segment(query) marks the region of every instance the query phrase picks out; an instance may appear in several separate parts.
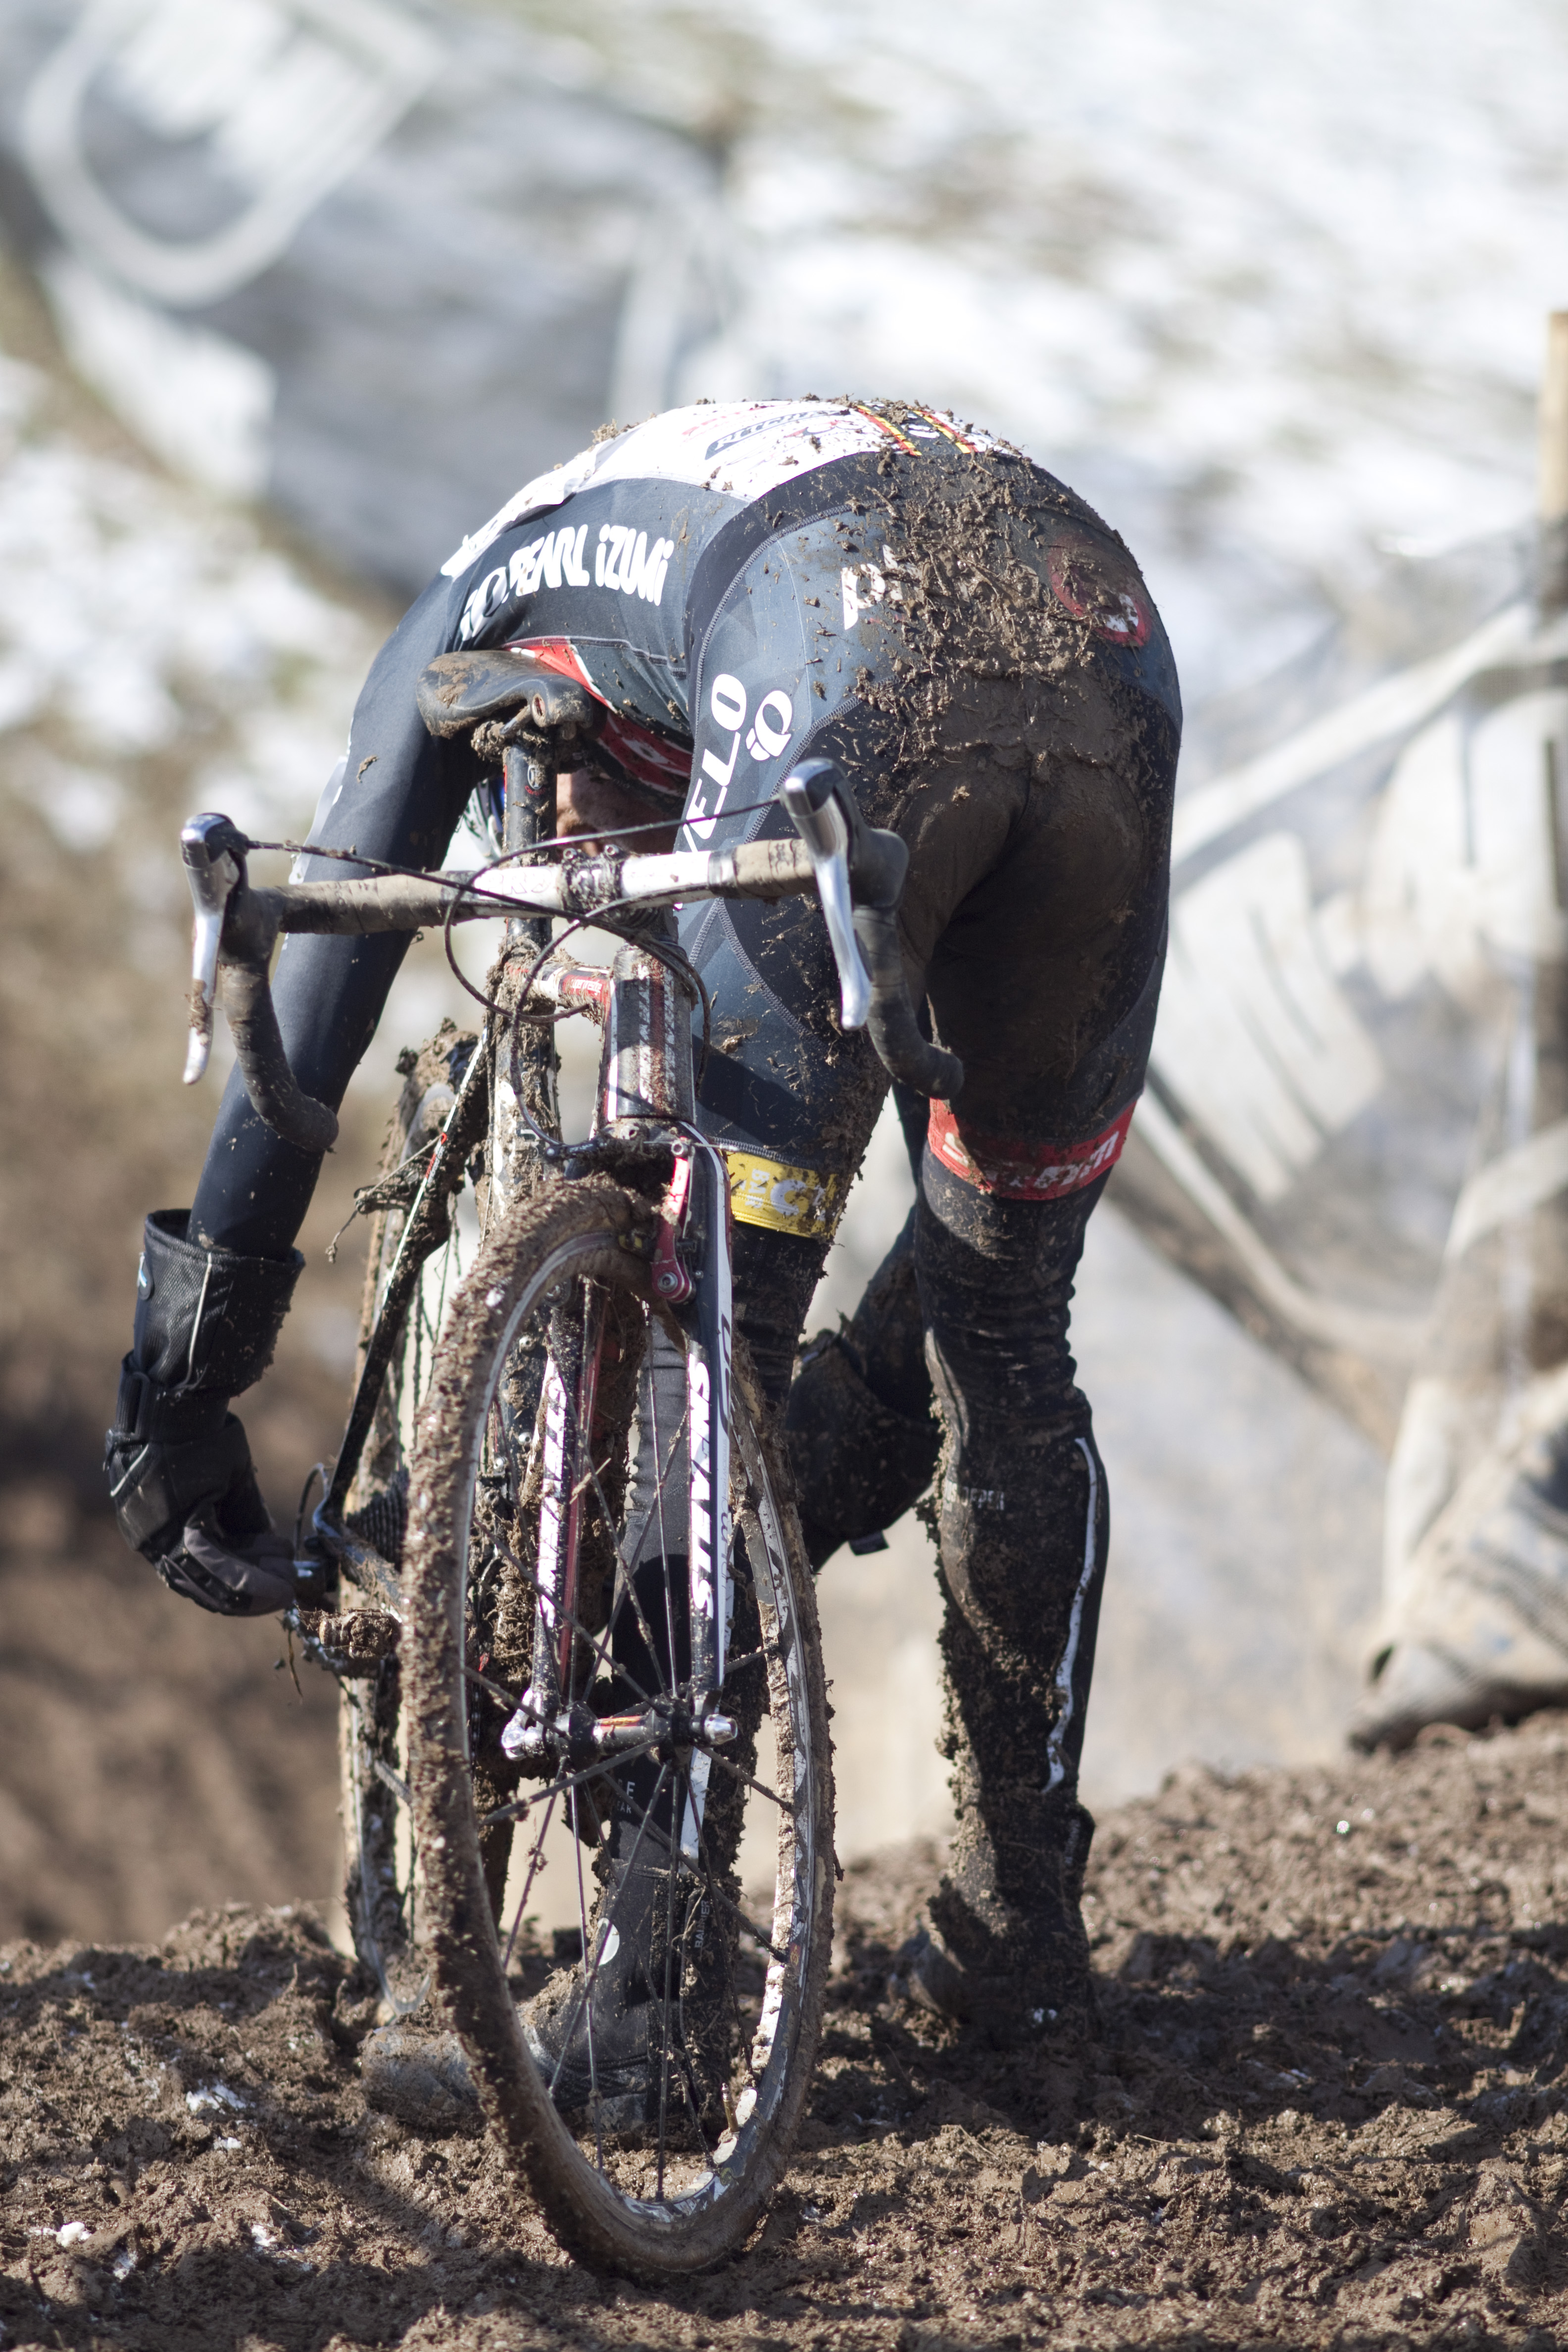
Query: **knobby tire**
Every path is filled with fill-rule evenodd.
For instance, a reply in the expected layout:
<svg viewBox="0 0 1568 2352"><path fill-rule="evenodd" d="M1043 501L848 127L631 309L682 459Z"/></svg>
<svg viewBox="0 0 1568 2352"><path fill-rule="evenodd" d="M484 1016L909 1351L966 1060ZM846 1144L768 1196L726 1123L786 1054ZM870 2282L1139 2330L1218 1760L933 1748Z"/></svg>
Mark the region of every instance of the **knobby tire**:
<svg viewBox="0 0 1568 2352"><path fill-rule="evenodd" d="M588 2265L655 2279L700 2272L742 2242L761 2217L783 2170L809 2092L830 1960L833 1879L831 1751L813 1583L792 1506L769 1454L760 1399L737 1341L731 1422L739 1567L761 1630L755 1653L736 1659L735 1672L766 1673L759 1718L770 1719L777 1748L775 1870L756 2038L734 2042L751 2084L724 2104L725 2128L710 2140L694 2093L689 2105L698 2152L671 2188L660 2111L656 2194L642 2194L651 2159L635 2140L629 2157L563 2117L524 2037L504 1926L498 1931L493 1874L487 1879L470 1751L475 1685L468 1582L481 1464L491 1463L509 1367L548 1304L595 1283L645 1317L651 1365L656 1325L645 1261L647 1204L602 1180L557 1184L516 1203L483 1244L452 1305L418 1416L405 1559L404 1704L421 1886L421 1955L472 2068L487 2119L565 2248ZM665 1845L672 1916L678 1885L709 1889L703 1917L734 1910L710 1866L683 1876L672 1810ZM735 1766L720 1763L711 1783L749 1802ZM667 1943L664 2025L668 2078L669 1950ZM606 1920L615 1901L604 1880Z"/></svg>

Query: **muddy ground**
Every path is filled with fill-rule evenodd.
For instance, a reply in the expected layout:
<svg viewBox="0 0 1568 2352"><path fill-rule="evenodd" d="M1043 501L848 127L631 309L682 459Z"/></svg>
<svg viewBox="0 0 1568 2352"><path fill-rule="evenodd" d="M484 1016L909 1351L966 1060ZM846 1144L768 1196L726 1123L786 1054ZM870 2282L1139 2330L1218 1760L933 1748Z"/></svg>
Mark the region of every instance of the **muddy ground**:
<svg viewBox="0 0 1568 2352"><path fill-rule="evenodd" d="M857 1867L841 1886L839 1949L816 2101L784 2194L756 2242L712 2276L670 2294L593 2276L563 2261L481 2140L420 2137L365 2109L354 2059L368 2005L344 1963L304 1909L207 1911L151 1947L10 1945L0 1957L0 2101L5 2187L0 2303L5 2346L129 2347L157 2352L433 2345L472 2352L525 2346L858 2347L1560 2345L1568 2328L1568 1717L1476 1741L1441 1734L1408 1756L1308 1772L1184 1776L1102 1822L1089 1882L1101 2018L1094 2036L1004 2051L936 2028L889 1992L889 1959L937 1866L930 1847Z"/></svg>

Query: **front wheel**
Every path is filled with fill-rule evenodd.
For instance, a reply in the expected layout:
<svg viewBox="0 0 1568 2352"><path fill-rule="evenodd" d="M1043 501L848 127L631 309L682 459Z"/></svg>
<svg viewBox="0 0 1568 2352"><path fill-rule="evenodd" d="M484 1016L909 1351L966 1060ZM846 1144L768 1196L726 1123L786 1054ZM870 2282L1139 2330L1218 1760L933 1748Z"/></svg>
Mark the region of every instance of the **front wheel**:
<svg viewBox="0 0 1568 2352"><path fill-rule="evenodd" d="M833 1877L831 1751L813 1586L797 1525L769 1460L759 1402L741 1350L728 1382L698 1332L653 1305L646 1261L647 1206L608 1184L577 1182L521 1203L479 1252L447 1325L416 1436L407 1559L411 1775L431 1962L440 1999L468 2055L488 2116L565 2246L587 2263L658 2277L700 2270L745 2238L781 2175L810 2084L829 1960ZM704 1465L725 1458L701 1423L711 1399L727 1423L731 1535L722 1577L700 1572ZM544 1940L532 1929L552 1870L575 1927ZM519 1831L505 1894L494 1841ZM694 1661L717 1660L718 1689L701 1690ZM520 1591L532 1602L526 1639L514 1620Z"/></svg>

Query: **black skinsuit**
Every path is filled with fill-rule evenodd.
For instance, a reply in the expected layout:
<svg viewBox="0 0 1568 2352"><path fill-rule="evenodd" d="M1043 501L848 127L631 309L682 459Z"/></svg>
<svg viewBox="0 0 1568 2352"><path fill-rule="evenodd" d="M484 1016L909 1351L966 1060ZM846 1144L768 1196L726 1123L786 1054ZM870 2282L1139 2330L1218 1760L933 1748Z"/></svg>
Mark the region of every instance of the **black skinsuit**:
<svg viewBox="0 0 1568 2352"><path fill-rule="evenodd" d="M808 1350L788 1414L814 1553L889 1522L924 1490L942 1443L938 1504L960 1845L934 1916L950 1954L974 1984L1020 1971L1041 1998L1083 1973L1075 1902L1089 1832L1075 1795L1108 1527L1105 1483L1066 1339L1081 1238L1143 1078L1163 948L1170 812L1181 713L1161 624L1122 544L1066 488L1024 459L910 406L783 402L681 410L605 444L529 488L448 562L380 654L356 709L343 782L313 837L400 864L438 865L476 778L470 756L425 734L413 686L430 658L462 645L540 646L611 707L595 761L657 806L685 805L688 845L786 832L773 794L791 764L822 751L842 761L872 823L897 828L912 852L901 924L911 985L968 1072L955 1116L938 1105L916 1163L920 1204L847 1333ZM837 1207L861 1158L887 1083L864 1037L842 1037L825 927L809 903L691 908L681 933L714 998L716 1043L700 1091L704 1125L732 1155L738 1308L769 1390L782 1398ZM306 1090L335 1106L374 1029L405 941L291 938L275 987L289 1053ZM320 1167L258 1124L236 1082L226 1097L189 1223L190 1241L263 1260L288 1257Z"/></svg>

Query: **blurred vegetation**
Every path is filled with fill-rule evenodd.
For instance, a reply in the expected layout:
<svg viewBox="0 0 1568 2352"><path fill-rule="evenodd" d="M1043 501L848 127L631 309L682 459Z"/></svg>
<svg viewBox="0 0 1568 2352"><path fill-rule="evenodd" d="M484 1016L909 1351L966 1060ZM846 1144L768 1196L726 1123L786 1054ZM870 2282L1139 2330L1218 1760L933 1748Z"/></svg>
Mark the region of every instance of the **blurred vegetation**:
<svg viewBox="0 0 1568 2352"><path fill-rule="evenodd" d="M216 1086L181 1087L190 916L176 852L178 825L226 765L245 775L246 738L303 703L310 729L344 726L363 661L388 617L368 596L327 578L272 528L224 511L165 478L67 372L38 298L17 270L0 259L0 337L12 421L0 452L0 538L15 568L7 595L28 602L34 639L63 649L43 707L0 734L5 850L0 874L0 1476L62 1479L79 1507L104 1509L99 1468L121 1355L129 1339L142 1219L149 1209L187 1202L216 1106ZM343 1397L344 1322L358 1310L358 1253L349 1244L329 1268L321 1246L342 1214L348 1183L326 1182L302 1242L313 1265L270 1379L247 1411L277 1508L331 1438ZM318 607L331 622L322 662L287 649L268 664L247 646L183 667L176 636L160 680L174 708L157 723L131 724L124 707L148 693L152 662L127 662L123 644L148 617L124 605L168 593L172 584L220 608L180 616L188 632L243 633L244 599L299 597L304 623ZM379 1111L353 1108L331 1176L365 1166L378 1143ZM309 769L298 777L299 824L306 823L323 775ZM0 667L20 668L0 615Z"/></svg>

